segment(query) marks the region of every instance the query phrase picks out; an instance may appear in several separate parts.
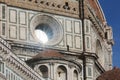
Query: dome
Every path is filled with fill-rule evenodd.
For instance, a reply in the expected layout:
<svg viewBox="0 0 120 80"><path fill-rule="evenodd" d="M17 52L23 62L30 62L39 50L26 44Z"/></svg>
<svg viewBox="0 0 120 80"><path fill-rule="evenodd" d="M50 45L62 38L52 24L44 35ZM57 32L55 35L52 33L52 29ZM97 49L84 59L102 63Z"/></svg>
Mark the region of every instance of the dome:
<svg viewBox="0 0 120 80"><path fill-rule="evenodd" d="M33 59L48 58L52 58L56 57L57 58L64 57L64 55L63 55L57 51L53 50L45 50L33 57Z"/></svg>
<svg viewBox="0 0 120 80"><path fill-rule="evenodd" d="M39 53L31 59L30 59L25 62L29 65L37 61L49 59L51 60L51 58L58 59L64 59L64 55L59 52L55 50L45 50Z"/></svg>
<svg viewBox="0 0 120 80"><path fill-rule="evenodd" d="M116 68L114 68L111 70L105 72L98 77L97 80L120 80L120 69L115 67Z"/></svg>

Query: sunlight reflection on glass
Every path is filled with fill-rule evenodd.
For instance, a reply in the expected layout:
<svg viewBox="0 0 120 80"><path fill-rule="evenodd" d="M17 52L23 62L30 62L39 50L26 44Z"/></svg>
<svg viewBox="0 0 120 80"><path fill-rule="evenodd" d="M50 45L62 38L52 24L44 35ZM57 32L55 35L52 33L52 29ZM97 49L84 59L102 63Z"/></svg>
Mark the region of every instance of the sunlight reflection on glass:
<svg viewBox="0 0 120 80"><path fill-rule="evenodd" d="M48 38L45 32L41 30L35 30L35 33L36 37L41 41L39 42L46 43L48 40Z"/></svg>

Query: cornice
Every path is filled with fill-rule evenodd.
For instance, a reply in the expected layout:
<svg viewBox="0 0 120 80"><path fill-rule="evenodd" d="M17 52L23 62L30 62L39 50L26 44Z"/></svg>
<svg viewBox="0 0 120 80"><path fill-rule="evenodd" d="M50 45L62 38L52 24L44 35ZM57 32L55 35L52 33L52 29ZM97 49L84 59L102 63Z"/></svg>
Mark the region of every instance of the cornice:
<svg viewBox="0 0 120 80"><path fill-rule="evenodd" d="M9 43L8 43L3 39L0 37L0 51L2 51L2 53L0 53L0 55L4 60L5 62L6 60L6 63L10 64L6 66L10 66L8 67L12 66L10 67L15 69L13 70L17 70L21 73L25 73L24 74L25 77L23 78L29 77L30 79L35 80L44 80L42 77L29 67L26 63L21 60L11 51L11 47L10 47Z"/></svg>
<svg viewBox="0 0 120 80"><path fill-rule="evenodd" d="M96 65L100 72L101 73L105 72L105 70L102 66L98 61L95 61L95 65Z"/></svg>
<svg viewBox="0 0 120 80"><path fill-rule="evenodd" d="M74 17L78 18L79 16L79 2L77 1L64 0L58 1L60 0L30 0L32 1L28 0L0 0L0 2L4 3L9 6L12 6L26 9L30 10L34 10L44 12L55 14L68 16L73 17Z"/></svg>
<svg viewBox="0 0 120 80"><path fill-rule="evenodd" d="M86 3L84 9L85 7L85 18L90 20L91 21L93 26L91 27L94 27L98 33L101 38L104 39L105 38L104 29L105 31L105 26L104 22L100 19L94 8L90 6L91 5Z"/></svg>

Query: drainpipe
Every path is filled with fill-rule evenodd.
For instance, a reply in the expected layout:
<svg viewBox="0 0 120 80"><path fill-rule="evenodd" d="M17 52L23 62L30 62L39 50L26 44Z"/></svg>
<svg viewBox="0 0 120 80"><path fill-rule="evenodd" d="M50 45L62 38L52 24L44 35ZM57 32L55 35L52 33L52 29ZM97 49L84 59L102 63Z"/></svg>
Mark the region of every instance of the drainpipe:
<svg viewBox="0 0 120 80"><path fill-rule="evenodd" d="M82 32L83 46L83 52L81 56L80 57L82 58L83 62L83 79L86 80L86 59L84 53L86 52L85 47L85 37L84 24L84 15L85 17L84 10L84 0L79 0L79 9L80 7L79 12L79 16L82 22Z"/></svg>

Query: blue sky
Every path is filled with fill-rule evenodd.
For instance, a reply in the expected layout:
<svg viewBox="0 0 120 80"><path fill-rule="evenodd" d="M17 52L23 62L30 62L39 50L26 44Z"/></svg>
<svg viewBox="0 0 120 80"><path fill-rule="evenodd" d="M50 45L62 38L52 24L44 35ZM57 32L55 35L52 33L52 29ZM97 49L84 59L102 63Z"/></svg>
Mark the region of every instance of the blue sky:
<svg viewBox="0 0 120 80"><path fill-rule="evenodd" d="M120 0L114 0L116 1L112 0L99 0L100 3L103 10L108 23L108 25L112 26L113 30L113 35L115 44L113 46L113 66L116 66L120 68Z"/></svg>

